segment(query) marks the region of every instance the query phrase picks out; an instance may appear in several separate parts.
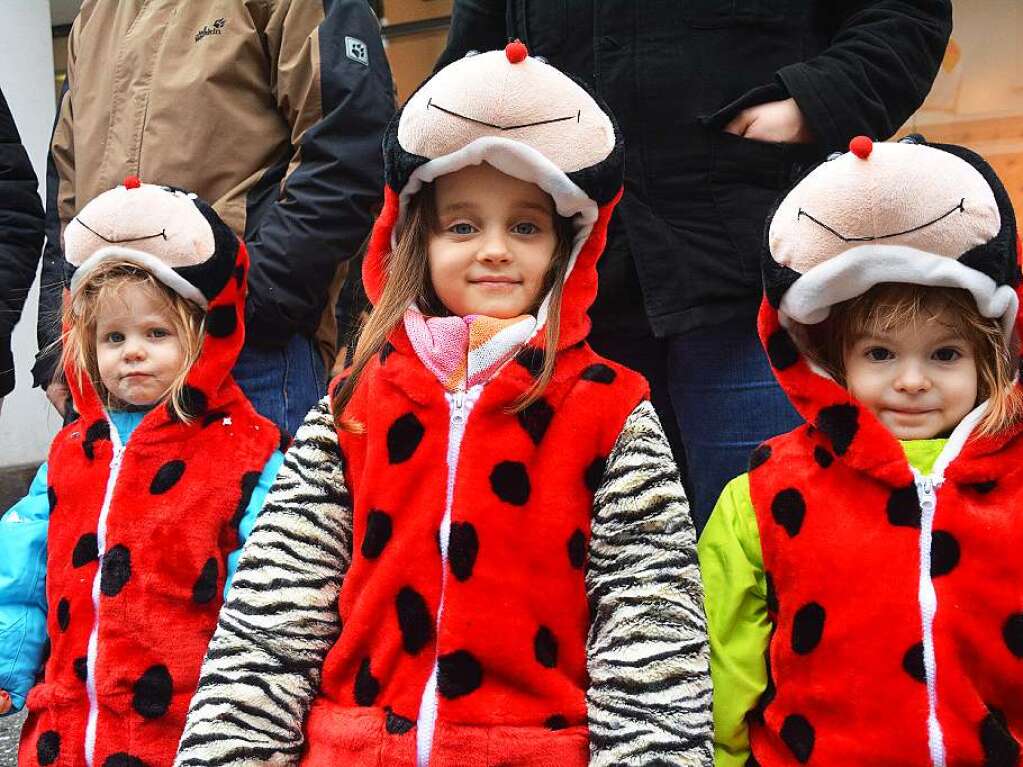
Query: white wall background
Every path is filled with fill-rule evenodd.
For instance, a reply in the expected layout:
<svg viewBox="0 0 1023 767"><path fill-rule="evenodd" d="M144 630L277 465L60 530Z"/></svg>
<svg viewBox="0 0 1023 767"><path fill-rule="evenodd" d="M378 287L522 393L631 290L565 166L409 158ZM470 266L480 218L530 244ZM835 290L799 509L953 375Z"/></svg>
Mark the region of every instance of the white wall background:
<svg viewBox="0 0 1023 767"><path fill-rule="evenodd" d="M54 80L51 23L49 0L0 0L0 86L10 107L42 188L44 183L46 153L54 116ZM38 462L44 459L51 438L60 426L60 419L39 389L31 389L31 369L36 349L35 326L38 304L38 285L34 285L13 338L17 383L14 392L6 397L0 415L0 467Z"/></svg>

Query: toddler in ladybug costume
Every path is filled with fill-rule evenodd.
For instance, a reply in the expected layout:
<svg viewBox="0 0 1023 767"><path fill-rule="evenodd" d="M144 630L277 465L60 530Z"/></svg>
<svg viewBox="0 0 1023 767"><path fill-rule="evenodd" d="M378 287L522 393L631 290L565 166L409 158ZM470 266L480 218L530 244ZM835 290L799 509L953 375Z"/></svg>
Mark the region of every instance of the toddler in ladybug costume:
<svg viewBox="0 0 1023 767"><path fill-rule="evenodd" d="M764 261L766 296L760 315L760 333L777 378L807 423L756 448L747 473L728 484L698 542L712 649L716 765L910 765L1006 767L1019 764L1023 725L1023 399L1019 380L1020 284L1016 222L1006 191L987 162L963 147L926 143L920 136L880 145L860 136L847 152L813 169L781 200L768 225Z"/></svg>
<svg viewBox="0 0 1023 767"><path fill-rule="evenodd" d="M623 150L613 118L583 87L516 44L454 62L425 83L394 120L385 138L386 197L362 270L373 308L349 368L306 419L242 556L238 577L209 650L177 758L180 765L273 764L463 767L711 764L709 666L695 538L676 468L641 376L597 356L587 345L588 319L609 217L621 192Z"/></svg>
<svg viewBox="0 0 1023 767"><path fill-rule="evenodd" d="M128 179L82 208L65 230L66 259L73 274L64 310L63 367L74 405L73 420L58 433L27 495L0 519L0 682L5 710L29 707L18 760L22 766L151 767L171 765L204 654L243 541L283 460L280 430L256 413L229 373L242 345L247 254L244 247L208 205L186 192Z"/></svg>

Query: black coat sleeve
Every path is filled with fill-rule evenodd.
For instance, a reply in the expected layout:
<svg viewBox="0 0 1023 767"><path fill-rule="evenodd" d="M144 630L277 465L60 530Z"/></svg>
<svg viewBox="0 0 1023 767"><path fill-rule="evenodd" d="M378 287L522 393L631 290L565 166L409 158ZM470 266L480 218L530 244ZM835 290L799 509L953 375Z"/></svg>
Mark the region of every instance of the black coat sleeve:
<svg viewBox="0 0 1023 767"><path fill-rule="evenodd" d="M15 325L20 317L28 292L34 279L43 241L43 211L37 188L37 181L5 98L0 92L0 398L13 391L15 379L11 337Z"/></svg>
<svg viewBox="0 0 1023 767"><path fill-rule="evenodd" d="M506 22L506 0L455 0L452 11L451 20L446 47L435 65L435 71L462 57L470 50L486 51L501 48L507 43L508 36Z"/></svg>
<svg viewBox="0 0 1023 767"><path fill-rule="evenodd" d="M316 31L296 31L288 18L282 19L283 46L311 53L318 47L287 39L288 35L318 34L319 98L309 98L309 90L317 85L277 75L277 99L294 132L308 116L307 109L320 109L315 121L294 141L293 169L285 181L281 195L245 237L251 260L246 321L250 338L259 345L282 345L296 332L311 334L317 327L338 264L355 256L369 231L383 190L382 138L394 110L394 90L378 22L365 0L334 0Z"/></svg>
<svg viewBox="0 0 1023 767"><path fill-rule="evenodd" d="M45 224L45 245L43 249L40 282L39 308L37 322L37 338L38 350L32 372L34 386L45 388L52 382L58 365L61 353L60 337L63 294L65 287L64 256L61 241L61 225L58 202L60 179L54 158L52 147L47 157ZM66 79L61 92L61 104L68 98L68 82ZM58 108L56 122L61 120L61 109Z"/></svg>
<svg viewBox="0 0 1023 767"><path fill-rule="evenodd" d="M777 74L791 96L796 100L818 142L828 151L844 149L851 137L863 134L878 140L888 139L922 103L930 89L943 57L952 27L952 0L884 0L869 2L862 1L844 3L843 16L829 46L814 58L782 68Z"/></svg>

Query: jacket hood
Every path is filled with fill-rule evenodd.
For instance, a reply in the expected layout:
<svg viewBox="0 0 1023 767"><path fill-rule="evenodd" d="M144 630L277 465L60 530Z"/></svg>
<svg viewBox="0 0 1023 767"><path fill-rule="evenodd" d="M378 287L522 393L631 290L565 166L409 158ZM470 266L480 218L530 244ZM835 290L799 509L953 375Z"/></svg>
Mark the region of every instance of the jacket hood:
<svg viewBox="0 0 1023 767"><path fill-rule="evenodd" d="M862 294L878 283L892 282L968 289L983 316L1000 319L1007 340L1020 334L1020 272L1016 222L1008 194L992 168L978 155L963 147L928 143L921 137L913 136L896 143L875 143L863 136L852 140L849 152L834 156L807 173L779 202L768 220L762 259L766 295L759 317L759 332L778 381L805 420L827 434L837 455L856 452L859 443L862 463L882 463L895 457L904 464L899 446L872 414L858 406L849 393L809 361L787 330L795 323L813 325L826 319L834 305Z"/></svg>
<svg viewBox="0 0 1023 767"><path fill-rule="evenodd" d="M596 262L605 244L608 219L620 196L623 180L623 147L620 133L611 112L583 85L536 57L532 57L518 40L502 50L471 54L450 64L424 83L391 122L384 139L386 185L384 207L375 225L362 270L367 296L376 303L386 283L389 258L410 199L424 184L465 167L485 162L508 175L537 184L553 198L558 214L574 220L575 236L563 296L559 343L563 347L584 340L590 327L586 312L596 295ZM538 331L545 323L548 303L546 299L538 312Z"/></svg>
<svg viewBox="0 0 1023 767"><path fill-rule="evenodd" d="M64 231L66 270L71 274L70 289L73 296L88 275L105 260L124 260L138 264L175 292L206 310L203 348L186 381L186 395L194 415L201 416L226 382L244 342L244 311L248 257L244 246L210 206L195 195L173 187L144 184L131 176L123 184L96 197L77 213ZM103 406L92 383L69 367L64 370L77 412L90 422L103 417ZM174 420L169 410L162 408L164 418Z"/></svg>

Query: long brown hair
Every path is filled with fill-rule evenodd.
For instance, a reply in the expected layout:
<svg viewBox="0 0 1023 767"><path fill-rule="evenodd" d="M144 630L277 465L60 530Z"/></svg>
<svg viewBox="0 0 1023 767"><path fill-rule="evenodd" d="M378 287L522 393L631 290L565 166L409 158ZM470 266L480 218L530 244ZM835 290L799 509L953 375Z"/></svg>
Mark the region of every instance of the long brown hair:
<svg viewBox="0 0 1023 767"><path fill-rule="evenodd" d="M408 308L414 303L429 316L443 316L451 314L437 296L430 279L427 254L429 235L439 227L433 184L426 184L409 202L406 216L387 264L387 280L381 295L361 329L348 376L335 392L331 402L335 422L339 429L360 434L364 426L355 420L343 418L343 414L368 363L383 349ZM561 302L565 277L573 244L573 222L554 213L554 224L556 241L554 254L541 291L540 302L549 294L548 312L544 330L544 348L543 365L532 386L511 406L511 412L519 412L537 400L548 385L554 373L559 334Z"/></svg>
<svg viewBox="0 0 1023 767"><path fill-rule="evenodd" d="M811 326L800 326L808 356L845 387L845 354L859 338L866 334L880 335L913 323L939 322L949 328L971 346L976 360L978 379L978 402L988 401L988 406L977 428L978 436L993 435L1023 418L1023 394L1015 383L1017 371L1018 342L1009 343L1002 330L1000 319L982 317L971 293L964 289L897 283L881 283L857 297L836 305L824 322Z"/></svg>
<svg viewBox="0 0 1023 767"><path fill-rule="evenodd" d="M63 317L65 331L58 375L63 375L64 370L71 370L81 387L82 376L87 376L107 408L124 407L104 386L99 374L96 341L96 331L101 309L113 300L118 300L121 292L128 288L139 287L149 292L164 304L170 321L182 345L183 365L163 398L177 418L186 423L192 421L184 398L184 387L189 371L201 353L205 331L205 312L196 304L180 295L158 280L153 274L130 261L109 260L97 265L76 288L64 310Z"/></svg>

